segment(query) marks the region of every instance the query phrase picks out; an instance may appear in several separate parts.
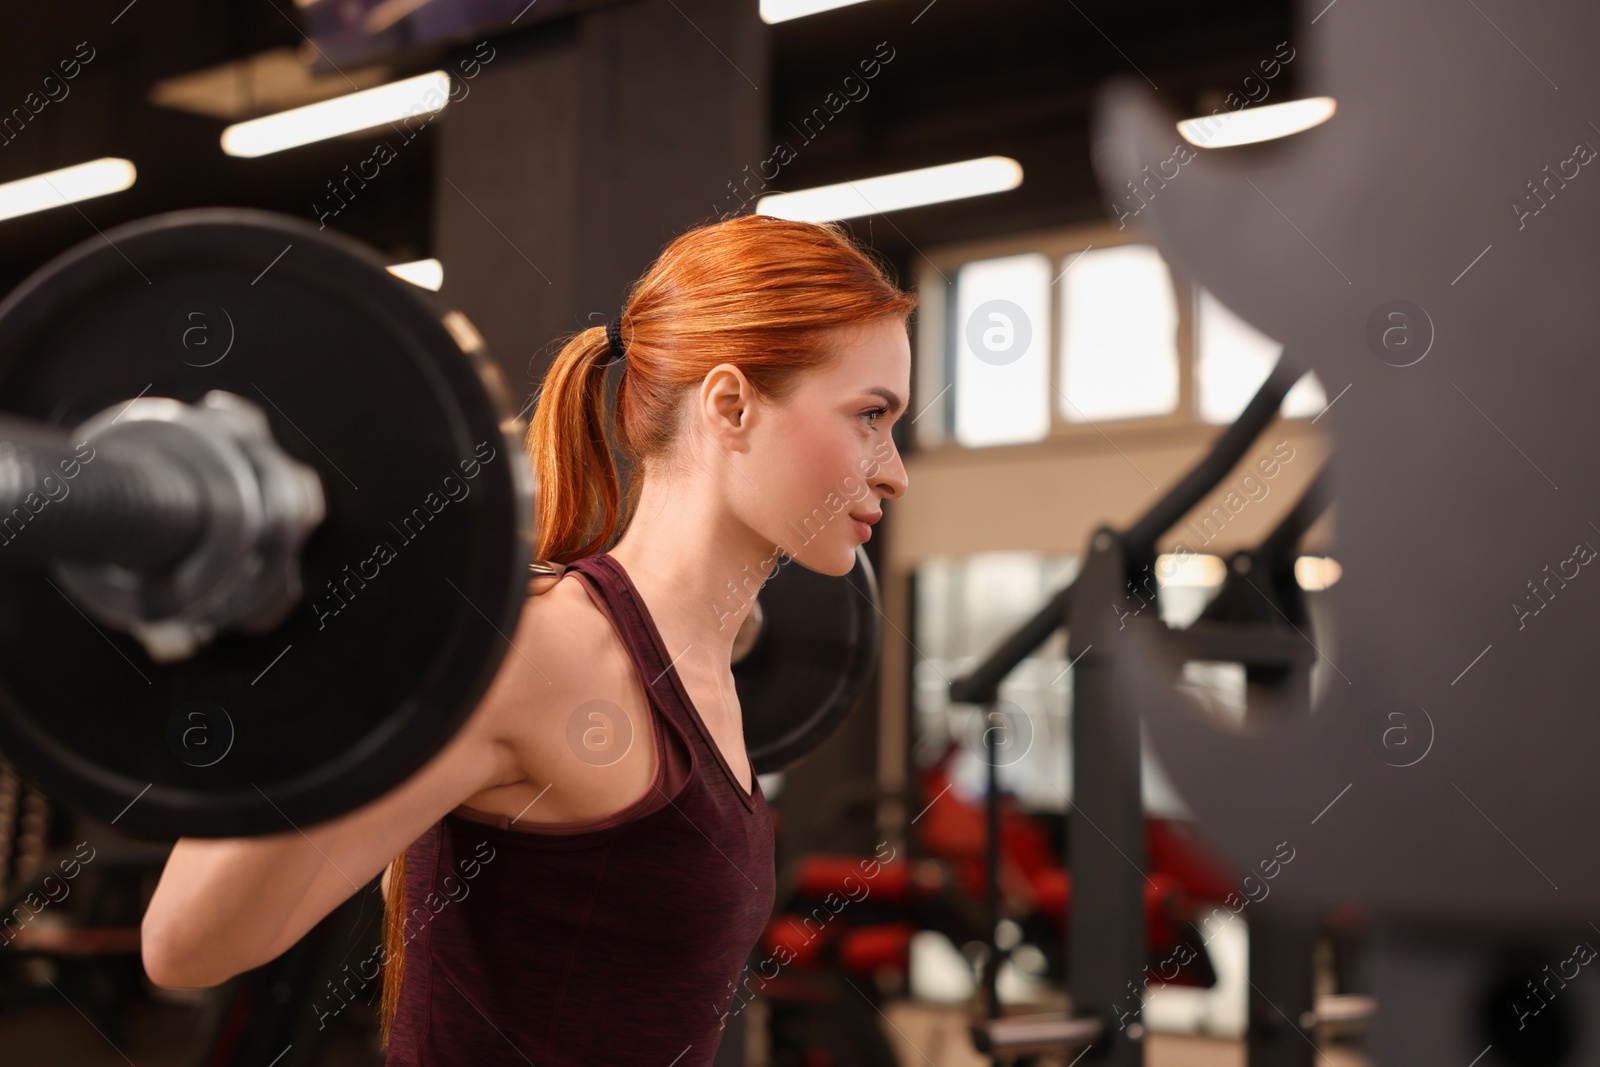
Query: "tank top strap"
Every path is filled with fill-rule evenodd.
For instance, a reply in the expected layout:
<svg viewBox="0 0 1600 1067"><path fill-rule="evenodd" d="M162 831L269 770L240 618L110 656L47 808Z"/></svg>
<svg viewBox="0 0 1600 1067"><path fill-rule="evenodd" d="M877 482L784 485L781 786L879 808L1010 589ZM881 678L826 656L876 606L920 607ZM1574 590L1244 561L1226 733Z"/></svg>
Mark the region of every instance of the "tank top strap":
<svg viewBox="0 0 1600 1067"><path fill-rule="evenodd" d="M660 633L626 571L607 553L598 553L573 562L567 566L599 594L657 706L668 716L693 746L706 767L718 767L740 801L747 809L754 810L761 793L759 783L752 775L754 788L748 793L737 780L681 685Z"/></svg>
<svg viewBox="0 0 1600 1067"><path fill-rule="evenodd" d="M631 583L617 563L606 554L602 553L582 558L568 565L569 572L575 572L596 594L622 640L656 706L667 714L686 737L693 736L696 732L678 698L668 672L670 661L665 655L664 645L638 598L633 595Z"/></svg>

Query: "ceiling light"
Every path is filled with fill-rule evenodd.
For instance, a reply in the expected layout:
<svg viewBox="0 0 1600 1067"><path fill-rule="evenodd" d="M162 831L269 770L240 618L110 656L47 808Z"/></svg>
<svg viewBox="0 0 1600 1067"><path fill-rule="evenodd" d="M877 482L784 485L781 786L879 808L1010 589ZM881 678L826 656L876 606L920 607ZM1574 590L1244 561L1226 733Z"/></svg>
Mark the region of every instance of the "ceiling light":
<svg viewBox="0 0 1600 1067"><path fill-rule="evenodd" d="M760 0L759 14L763 21L769 24L786 21L861 2L864 0Z"/></svg>
<svg viewBox="0 0 1600 1067"><path fill-rule="evenodd" d="M136 170L130 160L109 157L52 171L0 185L0 219L7 219L127 189L136 180Z"/></svg>
<svg viewBox="0 0 1600 1067"><path fill-rule="evenodd" d="M1016 187L1022 182L1022 168L1015 160L1000 156L987 157L787 193L764 196L756 204L757 213L800 221L826 222L1005 191Z"/></svg>
<svg viewBox="0 0 1600 1067"><path fill-rule="evenodd" d="M435 71L415 77L352 93L229 126L222 134L222 148L230 155L251 158L441 110L448 101L450 84L447 72Z"/></svg>
<svg viewBox="0 0 1600 1067"><path fill-rule="evenodd" d="M1179 122L1177 128L1181 135L1192 144L1202 147L1215 148L1259 142L1289 136L1325 122L1336 111L1334 98L1323 96L1187 119Z"/></svg>

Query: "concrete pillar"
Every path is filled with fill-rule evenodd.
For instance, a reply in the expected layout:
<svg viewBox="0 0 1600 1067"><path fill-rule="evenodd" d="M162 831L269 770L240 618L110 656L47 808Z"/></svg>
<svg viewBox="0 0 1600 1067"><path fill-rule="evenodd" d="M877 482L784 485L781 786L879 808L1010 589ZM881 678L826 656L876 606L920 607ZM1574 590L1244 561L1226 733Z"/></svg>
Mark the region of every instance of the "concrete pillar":
<svg viewBox="0 0 1600 1067"><path fill-rule="evenodd" d="M520 403L531 397L562 334L606 321L619 310L626 289L670 239L726 209L726 184L766 155L770 93L768 37L753 0L637 0L598 8L490 42L496 52L441 122L435 190L435 249L446 270L441 298L466 314L481 331Z"/></svg>

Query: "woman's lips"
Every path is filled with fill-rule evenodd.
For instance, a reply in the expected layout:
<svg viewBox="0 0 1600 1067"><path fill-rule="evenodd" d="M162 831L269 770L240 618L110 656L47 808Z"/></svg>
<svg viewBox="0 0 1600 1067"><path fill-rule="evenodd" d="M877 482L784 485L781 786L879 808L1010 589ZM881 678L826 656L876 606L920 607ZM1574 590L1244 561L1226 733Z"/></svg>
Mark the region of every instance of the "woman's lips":
<svg viewBox="0 0 1600 1067"><path fill-rule="evenodd" d="M882 512L859 516L855 514L849 515L857 534L863 542L870 540L871 534L871 525L877 522L881 518Z"/></svg>

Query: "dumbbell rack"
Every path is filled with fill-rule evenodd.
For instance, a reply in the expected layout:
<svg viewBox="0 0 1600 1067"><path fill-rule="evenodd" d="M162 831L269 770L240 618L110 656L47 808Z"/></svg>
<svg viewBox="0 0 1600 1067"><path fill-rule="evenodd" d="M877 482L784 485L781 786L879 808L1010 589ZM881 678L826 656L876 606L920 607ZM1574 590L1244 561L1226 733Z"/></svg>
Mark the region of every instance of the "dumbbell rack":
<svg viewBox="0 0 1600 1067"><path fill-rule="evenodd" d="M1139 715L1112 682L1108 653L1121 627L1118 611L1139 574L1154 574L1156 541L1225 478L1273 418L1304 369L1285 354L1238 419L1178 484L1124 532L1102 526L1092 536L1088 556L1076 579L1010 635L986 661L950 686L951 701L995 708L1000 681L1064 625L1068 632L1067 659L1074 665L1072 731L1074 792L1069 852L1073 889L1067 937L1070 1015L1003 1018L995 988L1002 956L997 945L1000 789L997 731L987 731L988 912L984 986L987 1017L972 1027L974 1046L997 1061L1036 1053L1097 1047L1096 1063L1124 1067L1142 1063L1144 1028L1127 990L1142 979L1146 963L1143 888L1145 870ZM1330 499L1324 468L1289 514L1255 552L1239 552L1230 559L1227 583L1190 628L1166 634L1185 659L1243 663L1250 693L1288 713L1310 714L1312 649L1295 627L1305 624L1305 609L1293 576L1294 547ZM1314 924L1260 903L1252 907L1249 967L1252 987L1246 1050L1250 1067L1312 1067L1316 1051L1305 1033L1320 1019L1313 997Z"/></svg>

